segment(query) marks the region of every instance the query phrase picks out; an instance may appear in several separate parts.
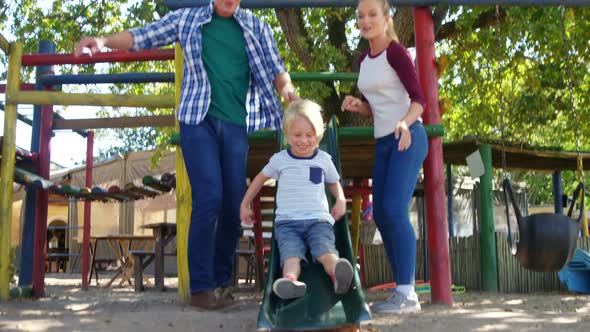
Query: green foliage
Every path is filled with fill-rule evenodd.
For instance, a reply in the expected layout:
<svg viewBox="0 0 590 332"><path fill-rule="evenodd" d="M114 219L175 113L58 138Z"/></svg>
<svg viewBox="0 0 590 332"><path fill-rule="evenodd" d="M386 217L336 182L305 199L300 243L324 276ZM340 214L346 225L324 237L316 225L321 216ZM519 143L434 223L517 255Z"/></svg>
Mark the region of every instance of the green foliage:
<svg viewBox="0 0 590 332"><path fill-rule="evenodd" d="M467 135L499 139L503 135L512 142L543 146L553 146L569 150L576 150L576 133L568 83L566 50L562 33L560 7L503 7L499 30L492 15L495 7L451 7L443 23L452 29L447 38L437 41L437 53L449 56L450 65L439 80L439 96L449 101L450 107L441 119L446 128L444 141L458 140ZM108 1L70 0L37 1L32 0L0 1L0 29L25 42L25 53L34 53L39 39L51 39L57 43L57 52L71 52L76 41L84 35L102 35L155 21L168 11L161 0L112 0ZM296 37L296 45L289 45L275 10L268 9L254 11L272 27L281 54L289 71L355 71L356 56L368 46L360 40L356 24L356 8L303 8L301 12L304 32ZM590 132L590 112L588 108L590 92L590 8L575 8L566 10L565 26L570 47L573 89L581 150L590 150L590 137L584 133ZM113 137L113 147L100 153L106 157L136 149L165 147L173 128L165 129L137 129L98 134ZM312 82L296 82L298 94L321 102L329 116L338 110L339 103L346 94L359 94L353 82L324 83ZM60 73L129 72L170 72L174 70L170 62L144 62L125 64L74 66L60 66ZM536 202L546 202L550 193L550 176L514 173L513 177L527 181L530 187L530 197ZM173 86L169 84L145 84L141 85L112 85L109 92L152 95L173 94ZM103 109L102 116L170 114L172 110L143 109L131 111L127 109ZM343 124L357 123L356 117L340 115ZM25 80L32 80L32 69L22 69ZM564 175L564 183L576 183L573 175ZM399 33L412 34L412 29L397 28ZM101 92L99 88L89 86L88 91ZM301 54L309 55L310 62L300 58ZM69 91L83 89L68 86Z"/></svg>

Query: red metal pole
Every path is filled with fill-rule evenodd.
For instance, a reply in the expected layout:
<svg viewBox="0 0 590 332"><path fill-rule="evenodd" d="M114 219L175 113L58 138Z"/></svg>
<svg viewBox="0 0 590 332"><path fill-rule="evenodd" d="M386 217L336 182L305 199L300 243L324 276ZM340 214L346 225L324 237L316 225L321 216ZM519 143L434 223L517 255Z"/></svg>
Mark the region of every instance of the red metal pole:
<svg viewBox="0 0 590 332"><path fill-rule="evenodd" d="M20 91L34 91L35 89L35 84L29 83L21 83L20 87ZM4 84L0 84L0 94L4 94L6 91L6 85Z"/></svg>
<svg viewBox="0 0 590 332"><path fill-rule="evenodd" d="M84 218L83 231L82 254L82 290L88 290L89 286L89 280L88 275L89 271L90 243L91 213L91 201L87 200L84 203ZM86 173L86 178L85 185L88 189L92 187L93 150L94 136L94 131L89 131L87 137L87 144L86 165L85 169Z"/></svg>
<svg viewBox="0 0 590 332"><path fill-rule="evenodd" d="M255 221L254 225L255 245L255 250L257 270L257 286L260 291L264 288L264 245L263 238L262 217L261 198L261 194L259 193L252 202L252 207Z"/></svg>
<svg viewBox="0 0 590 332"><path fill-rule="evenodd" d="M450 265L448 243L448 232L446 203L443 170L444 165L443 160L442 141L441 137L430 137L429 142L429 152L424 164L425 197L427 210L429 267L431 272L431 285L432 289L431 302L452 305ZM416 7L414 11L415 39L417 58L417 66L420 83L425 95L427 104L423 116L424 124L440 124L440 113L438 107L438 94L437 73L435 61L435 45L434 26L430 7Z"/></svg>
<svg viewBox="0 0 590 332"><path fill-rule="evenodd" d="M138 52L123 51L103 52L90 56L86 54L79 57L74 57L73 53L65 54L29 54L23 55L22 64L24 66L55 65L62 64L85 64L111 62L109 63L118 62L151 61L154 60L174 60L174 49L152 49L154 50L136 51Z"/></svg>
<svg viewBox="0 0 590 332"><path fill-rule="evenodd" d="M40 188L37 192L36 216L35 229L35 243L33 259L33 275L32 288L33 296L38 297L44 297L45 260L46 252L48 201L48 192ZM49 180L50 172L50 147L53 124L53 105L43 105L41 113L40 142L39 149L39 176ZM53 87L44 87L43 90L53 90Z"/></svg>

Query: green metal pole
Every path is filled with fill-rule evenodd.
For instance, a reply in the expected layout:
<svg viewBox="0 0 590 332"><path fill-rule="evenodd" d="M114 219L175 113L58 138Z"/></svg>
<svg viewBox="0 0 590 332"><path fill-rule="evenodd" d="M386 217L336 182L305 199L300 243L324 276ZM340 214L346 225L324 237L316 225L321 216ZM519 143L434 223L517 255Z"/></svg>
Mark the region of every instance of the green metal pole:
<svg viewBox="0 0 590 332"><path fill-rule="evenodd" d="M480 245L481 270L483 291L498 292L499 285L498 280L497 254L495 233L494 210L493 182L492 169L492 154L490 145L481 145L479 149L486 173L480 177L481 218Z"/></svg>
<svg viewBox="0 0 590 332"><path fill-rule="evenodd" d="M11 230L12 212L13 186L16 148L15 141L16 135L17 105L8 101L5 108L4 131L4 140L3 140L0 176L0 301L7 301L10 297L9 291L10 279L9 274L11 243ZM10 95L17 93L20 86L20 73L23 47L22 43L18 42L11 45L10 50L6 94L7 101Z"/></svg>
<svg viewBox="0 0 590 332"><path fill-rule="evenodd" d="M359 139L374 139L374 127L340 127L338 131L338 136L340 140ZM424 125L425 131L429 137L440 137L444 135L444 125Z"/></svg>
<svg viewBox="0 0 590 332"><path fill-rule="evenodd" d="M289 74L293 81L347 81L352 81L356 82L358 78L358 73L342 72L293 72Z"/></svg>

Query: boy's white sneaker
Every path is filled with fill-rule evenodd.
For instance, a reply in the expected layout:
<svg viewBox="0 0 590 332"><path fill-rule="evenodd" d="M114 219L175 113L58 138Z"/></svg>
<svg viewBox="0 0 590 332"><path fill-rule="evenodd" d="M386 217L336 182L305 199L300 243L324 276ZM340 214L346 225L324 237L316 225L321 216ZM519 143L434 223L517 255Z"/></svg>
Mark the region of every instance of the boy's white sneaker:
<svg viewBox="0 0 590 332"><path fill-rule="evenodd" d="M273 284L273 291L279 298L284 299L290 299L302 297L306 291L306 284L300 281L294 281L288 278L284 278L277 279Z"/></svg>
<svg viewBox="0 0 590 332"><path fill-rule="evenodd" d="M334 268L334 292L339 295L347 293L350 288L354 273L352 266L348 260L344 258L339 258L336 262Z"/></svg>

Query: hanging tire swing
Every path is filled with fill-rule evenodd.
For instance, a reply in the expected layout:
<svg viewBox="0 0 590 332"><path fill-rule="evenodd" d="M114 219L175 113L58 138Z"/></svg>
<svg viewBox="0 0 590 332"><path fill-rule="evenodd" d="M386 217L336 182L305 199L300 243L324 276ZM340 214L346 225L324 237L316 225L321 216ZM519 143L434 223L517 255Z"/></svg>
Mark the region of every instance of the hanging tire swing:
<svg viewBox="0 0 590 332"><path fill-rule="evenodd" d="M586 226L584 197L585 189L583 178L583 169L579 138L578 120L575 108L573 93L573 86L571 70L571 59L565 27L564 7L561 7L562 34L567 55L567 65L569 89L573 116L577 153L577 167L579 182L573 196L572 202L567 215L552 213L540 213L523 216L515 199L514 192L506 171L506 159L504 129L504 116L500 61L498 67L498 78L500 83L499 96L502 122L501 127L503 182L505 211L508 228L508 241L512 253L523 267L529 270L540 272L555 272L561 270L571 259L576 248L582 225ZM517 242L511 231L509 208L511 204L515 214L518 227L519 238ZM499 29L500 21L499 6L496 5L496 30L498 55L501 51ZM576 220L571 218L578 197L580 197L580 207L579 216Z"/></svg>

